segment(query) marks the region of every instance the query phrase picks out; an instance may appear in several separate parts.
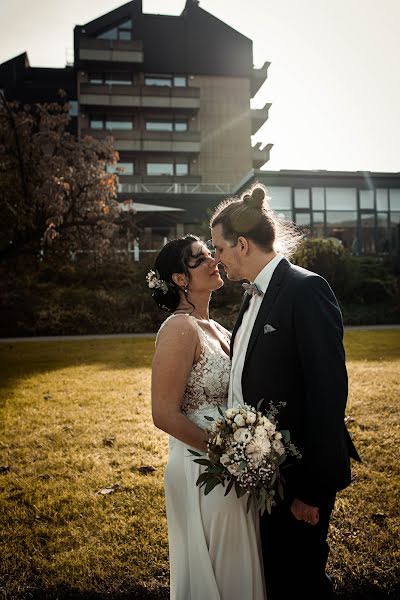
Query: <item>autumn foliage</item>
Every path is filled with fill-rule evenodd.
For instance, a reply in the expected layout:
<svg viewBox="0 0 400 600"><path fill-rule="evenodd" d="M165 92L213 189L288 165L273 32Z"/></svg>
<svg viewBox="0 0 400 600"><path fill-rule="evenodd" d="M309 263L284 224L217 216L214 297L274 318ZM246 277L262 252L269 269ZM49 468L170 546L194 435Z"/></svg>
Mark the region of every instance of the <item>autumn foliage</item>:
<svg viewBox="0 0 400 600"><path fill-rule="evenodd" d="M57 257L72 258L79 252L98 260L113 250L120 216L116 194L116 176L107 172L107 166L115 164L119 158L110 141L99 141L89 137L79 139L69 131L70 118L67 104L46 104L24 105L6 102L3 96L0 101L0 263L4 265L4 261L19 258L29 262Z"/></svg>

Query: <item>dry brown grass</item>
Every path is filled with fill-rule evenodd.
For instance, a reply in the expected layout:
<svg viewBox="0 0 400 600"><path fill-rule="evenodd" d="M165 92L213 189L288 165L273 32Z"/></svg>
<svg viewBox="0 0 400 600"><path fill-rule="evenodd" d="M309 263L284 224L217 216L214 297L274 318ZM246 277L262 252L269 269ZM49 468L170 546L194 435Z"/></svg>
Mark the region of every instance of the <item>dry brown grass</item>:
<svg viewBox="0 0 400 600"><path fill-rule="evenodd" d="M167 450L166 436L155 429L151 423L149 391L150 368L154 339L0 344L0 366L3 385L0 395L0 466L10 466L10 471L0 474L0 597L6 600L29 598L167 598L168 574L167 541L162 479ZM350 380L349 427L363 458L363 463L354 467L355 482L340 494L332 521L330 570L337 584L340 595L349 598L395 598L399 569L399 464L398 455L400 422L398 417L400 340L400 331L354 331L346 334ZM120 486L112 494L102 495L98 491L112 485ZM138 467L152 465L156 470L146 475Z"/></svg>

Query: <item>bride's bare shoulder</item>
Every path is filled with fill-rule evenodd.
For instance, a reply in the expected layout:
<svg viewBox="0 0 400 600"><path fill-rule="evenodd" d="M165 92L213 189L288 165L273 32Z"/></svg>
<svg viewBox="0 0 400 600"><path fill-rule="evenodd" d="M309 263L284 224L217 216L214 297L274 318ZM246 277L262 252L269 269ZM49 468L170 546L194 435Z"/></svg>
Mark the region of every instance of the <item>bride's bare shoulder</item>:
<svg viewBox="0 0 400 600"><path fill-rule="evenodd" d="M197 330L195 318L187 314L178 314L172 315L162 324L157 336L157 343L161 343L167 340L170 345L172 342L185 343L185 344L191 341L197 341Z"/></svg>

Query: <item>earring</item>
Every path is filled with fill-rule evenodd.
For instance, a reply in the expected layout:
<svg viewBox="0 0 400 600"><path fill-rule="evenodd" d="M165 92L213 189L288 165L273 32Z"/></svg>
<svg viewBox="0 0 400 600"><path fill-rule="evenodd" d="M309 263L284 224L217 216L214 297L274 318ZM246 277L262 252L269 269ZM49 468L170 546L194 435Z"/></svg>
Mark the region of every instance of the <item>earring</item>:
<svg viewBox="0 0 400 600"><path fill-rule="evenodd" d="M184 292L186 295L188 291L187 288L184 288Z"/></svg>

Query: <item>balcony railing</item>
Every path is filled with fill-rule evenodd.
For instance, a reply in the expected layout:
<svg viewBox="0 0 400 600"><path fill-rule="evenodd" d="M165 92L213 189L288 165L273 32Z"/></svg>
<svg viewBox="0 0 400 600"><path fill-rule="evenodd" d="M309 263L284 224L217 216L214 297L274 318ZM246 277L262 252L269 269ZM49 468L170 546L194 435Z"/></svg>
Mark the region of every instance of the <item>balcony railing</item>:
<svg viewBox="0 0 400 600"><path fill-rule="evenodd" d="M263 108L257 109L251 109L251 130L253 136L268 119L269 113L269 108L271 107L271 103L266 103Z"/></svg>
<svg viewBox="0 0 400 600"><path fill-rule="evenodd" d="M140 130L133 131L117 130L112 131L104 130L99 130L86 128L81 131L82 136L88 135L98 139L104 139L108 137L113 137L115 150L126 151L168 153L173 153L198 154L200 151L200 132L196 131L180 132L159 132Z"/></svg>
<svg viewBox="0 0 400 600"><path fill-rule="evenodd" d="M88 83L82 83L80 86L79 99L81 105L102 106L136 107L159 108L173 108L195 110L200 109L200 89L195 87L142 86L128 85L100 85Z"/></svg>
<svg viewBox="0 0 400 600"><path fill-rule="evenodd" d="M188 182L186 177L186 181L181 183L176 181L170 182L161 182L151 181L132 183L124 183L120 181L118 188L118 193L134 193L138 194L143 193L186 194L223 194L228 195L233 192L233 186L228 183L214 183Z"/></svg>
<svg viewBox="0 0 400 600"><path fill-rule="evenodd" d="M143 63L143 46L141 41L135 40L106 40L94 38L89 38L81 37L79 47L79 62L89 61L106 62L120 62Z"/></svg>

